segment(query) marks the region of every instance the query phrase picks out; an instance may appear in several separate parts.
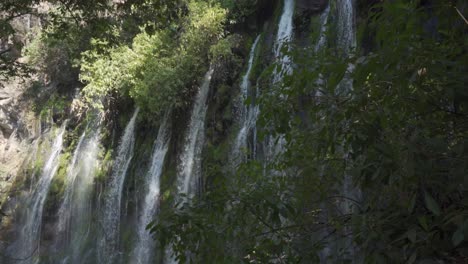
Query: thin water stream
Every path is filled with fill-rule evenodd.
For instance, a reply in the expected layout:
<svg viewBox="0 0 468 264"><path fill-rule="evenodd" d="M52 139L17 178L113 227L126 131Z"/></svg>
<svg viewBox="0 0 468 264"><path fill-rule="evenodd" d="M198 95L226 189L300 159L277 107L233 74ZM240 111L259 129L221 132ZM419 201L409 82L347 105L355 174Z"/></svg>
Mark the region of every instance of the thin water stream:
<svg viewBox="0 0 468 264"><path fill-rule="evenodd" d="M255 40L252 46L249 54L248 67L246 72L242 78L242 81L240 87L241 92L239 97L240 119L240 129L234 143L230 157L231 160L230 163L234 170L241 162L245 161L246 157L246 153L248 145L248 137L255 127L259 111L258 106L251 103L247 106L245 101L246 101L249 95L251 85L249 80L255 57L255 52L260 39L260 34Z"/></svg>
<svg viewBox="0 0 468 264"><path fill-rule="evenodd" d="M146 230L146 226L153 220L156 215L159 208L160 191L160 179L163 168L164 162L168 149L171 136L169 124L170 113L167 113L164 118L160 126L157 138L154 145L151 166L146 176L144 185L147 189L137 227L137 239L132 258L131 263L140 264L153 263L153 254L155 242L148 230Z"/></svg>
<svg viewBox="0 0 468 264"><path fill-rule="evenodd" d="M112 172L103 198L102 218L100 224L102 231L101 237L98 246L98 261L102 264L115 264L120 262L119 252L120 240L120 225L123 187L129 166L133 156L135 140L135 130L136 120L139 110L140 109L136 109L132 117L126 127L118 148L117 155L112 168Z"/></svg>
<svg viewBox="0 0 468 264"><path fill-rule="evenodd" d="M52 182L56 174L59 164L59 157L63 147L63 140L67 121L65 121L58 131L49 154L37 183L27 202L27 210L24 224L19 236L18 240L14 243L12 253L11 255L24 260L22 261L18 261L18 263L38 263L39 259L38 258L40 251L40 243L42 220L45 202Z"/></svg>

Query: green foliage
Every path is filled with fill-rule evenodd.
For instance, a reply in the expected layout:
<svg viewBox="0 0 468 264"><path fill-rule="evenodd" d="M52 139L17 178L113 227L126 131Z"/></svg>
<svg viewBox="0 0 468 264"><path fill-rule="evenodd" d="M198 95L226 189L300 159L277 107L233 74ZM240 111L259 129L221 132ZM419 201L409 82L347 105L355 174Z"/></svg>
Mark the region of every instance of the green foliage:
<svg viewBox="0 0 468 264"><path fill-rule="evenodd" d="M210 178L206 193L191 203L179 204L175 212L164 212L152 229L165 245L172 245L182 263L187 257L194 263L272 263L318 263L320 254L326 246L330 250L329 263L347 263L360 258L365 263L463 262L467 257L467 219L468 213L466 177L468 153L468 95L466 91L467 80L466 26L451 6L443 1L432 3L436 8L423 7L419 1L401 1L382 1L372 6L360 31L368 43L366 50L358 49L354 57L343 57L343 52L334 48L315 52L313 47L294 53L294 74L285 78L284 84L261 96L261 116L259 122L269 129L262 134L282 134L286 140L286 152L264 169L256 162L244 164L235 174L226 176L217 159L206 159L204 165ZM274 171L282 171L288 177L275 177ZM269 88L268 79L265 75L264 87ZM216 148L209 147L216 158ZM328 36L332 41L337 36ZM351 186L344 191L345 184Z"/></svg>
<svg viewBox="0 0 468 264"><path fill-rule="evenodd" d="M231 23L237 23L244 22L245 19L256 12L260 1L256 0L222 0L220 1L222 6L229 10L229 18Z"/></svg>
<svg viewBox="0 0 468 264"><path fill-rule="evenodd" d="M210 46L223 36L223 27L226 11L217 5L212 5L203 1L199 2L191 1L188 6L189 14L181 19L182 32L179 36L168 30L159 30L152 34L142 32L135 37L131 48L126 46L119 46L101 54L96 48L85 53L81 69L81 80L87 83L84 92L86 98L92 102L114 91L124 96L129 94L140 107L148 112L157 116L169 108L185 106L191 101L187 96L192 94L194 85L204 72Z"/></svg>
<svg viewBox="0 0 468 264"><path fill-rule="evenodd" d="M32 109L35 113L42 120L46 120L48 116L52 114L56 114L60 116L64 116L67 108L70 104L70 100L63 96L60 96L56 94L54 94L50 97L42 100L37 100L33 106Z"/></svg>
<svg viewBox="0 0 468 264"><path fill-rule="evenodd" d="M112 153L113 153L112 149L110 149L106 151L108 152L100 152L100 156L104 156L103 157L99 157L99 160L102 160L99 167L95 177L96 181L96 182L100 183L101 182L105 182L105 180L111 168L112 164Z"/></svg>
<svg viewBox="0 0 468 264"><path fill-rule="evenodd" d="M59 63L57 67L64 66L71 61L67 60L73 57L68 46L72 47L82 44L81 40L101 26L105 25L99 15L103 11L109 8L107 1L102 0L94 1L87 0L81 1L58 1L52 0L48 1L28 0L7 0L0 2L0 11L3 15L0 19L0 38L3 41L9 39L14 39L13 44L6 42L6 50L0 50L0 80L7 80L11 77L28 77L32 70L17 59L22 56L22 48L26 43L20 39L26 38L25 34L31 32L22 32L17 27L25 23L20 21L26 16L32 16L32 18L40 18L48 33L55 32L54 38L60 42L50 46L40 44L35 41L36 51L42 51L44 55L34 57L40 63L39 68L51 70L50 67L53 67L54 63ZM39 3L50 9L45 12L38 8ZM52 73L59 73L56 69ZM62 68L62 71L69 72ZM76 34L81 32L81 36ZM52 57L53 60L49 62Z"/></svg>
<svg viewBox="0 0 468 264"><path fill-rule="evenodd" d="M129 36L128 41L141 31L141 26L144 25L144 31L150 34L162 29L169 29L173 31L177 30L177 23L181 17L184 17L187 13L187 0L132 0L130 1L124 1L123 3L119 3L116 8L116 14L122 22L121 28L122 28L123 37L126 41Z"/></svg>
<svg viewBox="0 0 468 264"><path fill-rule="evenodd" d="M462 197L466 190L464 179L465 164L461 162L468 154L462 146L466 146L466 93L464 88L468 80L463 73L467 67L467 57L463 53L465 42L461 36L462 28L455 18L447 15L452 12L450 7L442 5L432 17L421 7L415 3L402 1L380 3L370 14L367 32L373 32L374 48L372 53L343 62L333 57L334 51L294 61L300 65L293 79L286 80L295 88L282 91L293 98L305 94L314 94L318 88L321 92L320 97L311 98L310 105L307 109L308 122L312 129L306 132L300 129L302 122L283 130L284 123L287 113L266 113L265 119L277 119L277 130L291 132L291 144L285 160L290 164L307 164L304 176L313 179L319 177L326 185L321 185L320 192L339 193L339 187L349 176L362 195L351 222L342 222L343 227L349 226L353 231L352 238L370 264L381 258L393 263L423 259L442 259L449 262L461 256L462 249L446 245L461 244L461 233L456 233L457 225L461 226L466 215L466 206ZM299 111L301 106L269 98L281 109L290 107L287 111ZM436 16L439 24L429 31L425 23ZM317 71L311 74L307 70L317 66L308 61L319 62ZM352 72L347 72L347 63L352 63L355 67ZM324 78L321 83L316 83L319 72ZM346 83L350 77L354 80L351 87ZM356 193L350 192L350 198L356 197Z"/></svg>
<svg viewBox="0 0 468 264"><path fill-rule="evenodd" d="M175 212L163 211L158 224L153 227L153 231L164 246L171 240L174 251L178 253L178 261L185 262L188 257L191 263L197 263L207 261L211 263L238 263L242 260L251 263L266 263L270 260L280 258L286 262L297 261L297 256L284 258L277 249L287 246L280 241L288 236L286 231L293 226L281 227L281 217L289 217L295 215L294 202L289 200L291 193L288 187L289 183L287 179L272 178L266 181L262 176L262 169L259 163L253 163L242 177L214 177L213 189L204 194L203 198L194 200L192 204L180 204ZM284 188L281 193L276 194L274 186ZM184 255L185 250L198 253L191 255Z"/></svg>
<svg viewBox="0 0 468 264"><path fill-rule="evenodd" d="M209 51L210 53L210 60L214 63L223 63L223 62L231 60L234 56L232 52L232 48L236 45L235 41L234 36L231 35L218 41L219 42L212 46L211 47Z"/></svg>

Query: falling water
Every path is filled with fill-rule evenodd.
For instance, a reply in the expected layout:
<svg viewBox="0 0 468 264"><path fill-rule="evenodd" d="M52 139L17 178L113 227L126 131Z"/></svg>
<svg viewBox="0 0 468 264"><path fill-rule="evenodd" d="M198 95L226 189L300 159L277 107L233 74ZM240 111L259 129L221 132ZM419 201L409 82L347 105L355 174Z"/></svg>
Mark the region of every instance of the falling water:
<svg viewBox="0 0 468 264"><path fill-rule="evenodd" d="M200 176L201 166L201 154L205 136L204 131L205 119L208 106L206 104L207 99L212 75L214 70L211 68L206 74L203 82L198 93L192 113L190 123L189 130L187 135L183 152L181 156L181 162L178 175L178 190L179 194L183 194L190 197L195 195L197 180Z"/></svg>
<svg viewBox="0 0 468 264"><path fill-rule="evenodd" d="M338 16L337 25L338 23L337 31L340 48L344 53L345 57L350 57L356 46L355 14L355 10L353 0L337 0L337 10ZM339 93L347 93L353 90L353 80L351 75L354 69L354 65L350 63L347 68L347 72L339 84L337 89ZM354 196L352 189L350 176L346 175L344 183L344 193L350 197ZM344 206L348 208L346 211L349 211L349 207L353 206L348 201L343 202ZM348 160L346 155L345 159Z"/></svg>
<svg viewBox="0 0 468 264"><path fill-rule="evenodd" d="M147 191L142 209L142 213L140 216L139 222L137 226L138 230L137 232L138 238L133 254L134 254L132 263L139 264L153 263L152 258L152 253L154 245L154 242L148 230L146 230L146 226L151 222L156 214L159 207L160 187L160 178L162 171L165 157L168 150L169 142L170 141L169 120L170 115L168 112L164 118L160 127L157 138L155 142L151 165L150 169L147 174L145 180L145 186L147 187Z"/></svg>
<svg viewBox="0 0 468 264"><path fill-rule="evenodd" d="M348 55L356 48L357 44L356 32L355 25L355 9L353 0L337 0L337 10L338 14L337 25L337 33L339 41L340 48Z"/></svg>
<svg viewBox="0 0 468 264"><path fill-rule="evenodd" d="M59 215L58 232L65 235L64 244L69 243L70 248L67 259L66 257L62 263L84 263L87 255L84 248L89 236L92 219L92 195L94 179L98 166L99 140L100 129L94 129L89 138L85 139L85 132L81 137L69 167L66 183L64 198L59 211Z"/></svg>
<svg viewBox="0 0 468 264"><path fill-rule="evenodd" d="M206 103L209 91L210 83L214 70L211 66L204 78L203 82L198 92L192 112L188 133L186 136L184 150L181 156L181 164L179 165L179 169L177 183L178 194L187 195L189 198L195 195L197 185L196 185L201 173L201 154L205 138L204 129L206 113L208 107ZM174 256L174 255L170 245L165 249L164 264L177 264L178 262Z"/></svg>
<svg viewBox="0 0 468 264"><path fill-rule="evenodd" d="M110 179L108 183L106 192L103 198L103 213L100 227L103 233L98 245L98 253L99 263L107 263L112 264L119 263L118 255L120 237L121 202L123 187L127 171L133 156L133 151L135 140L135 130L136 118L140 109L136 109L124 132L118 149L117 156L114 162Z"/></svg>
<svg viewBox="0 0 468 264"><path fill-rule="evenodd" d="M355 25L355 8L353 0L337 0L337 32L339 48L343 51L343 57L351 57L356 48L357 44ZM351 235L337 241L339 247L345 248L342 252L344 258L352 259L354 264L357 260L356 249L353 244L353 232L350 226L345 226L343 232ZM353 90L353 82L352 73L354 70L354 65L349 62L345 75L338 85L337 89L337 93L342 93L346 94ZM341 190L343 196L357 200L358 200L359 192L353 185L351 175L347 172L346 172ZM346 199L340 203L341 213L346 214L351 214L354 210L354 204L351 203L350 200ZM343 155L348 167L349 159L349 153L345 152Z"/></svg>
<svg viewBox="0 0 468 264"><path fill-rule="evenodd" d="M275 72L273 78L273 83L276 84L281 82L285 75L289 75L292 73L291 56L283 54L284 45L291 41L293 37L293 26L294 4L294 0L284 0L283 12L279 22L277 36L274 48L275 57L279 61L280 69ZM286 142L284 135L280 135L276 138L270 135L266 139L265 150L265 165L271 163L279 154L283 153ZM280 93L279 96L281 97L284 95Z"/></svg>
<svg viewBox="0 0 468 264"><path fill-rule="evenodd" d="M57 247L61 247L65 243L68 241L69 234L67 233L70 224L71 216L71 209L72 195L75 179L77 175L76 169L76 165L86 133L84 132L80 138L77 145L67 171L67 176L65 180L65 186L64 197L61 205L59 211L59 216L57 228L57 232L58 236L56 243L58 244Z"/></svg>
<svg viewBox="0 0 468 264"><path fill-rule="evenodd" d="M248 66L247 70L243 78L240 86L241 90L240 99L241 115L240 119L241 127L234 143L231 156L231 163L234 168L241 162L245 159L244 151L247 147L248 136L250 132L254 129L258 115L259 110L257 105L250 104L246 107L245 102L248 96L250 85L249 79L253 64L255 55L255 51L257 46L260 39L260 35L259 35L252 46L249 57Z"/></svg>
<svg viewBox="0 0 468 264"><path fill-rule="evenodd" d="M326 44L327 36L327 31L328 27L327 26L330 10L330 6L329 4L320 16L320 31L319 36L317 42L315 46L315 52L317 52L323 48Z"/></svg>
<svg viewBox="0 0 468 264"><path fill-rule="evenodd" d="M275 57L278 59L281 66L277 71L274 76L274 83L280 82L285 74L288 75L292 72L291 59L289 55L283 55L283 49L284 45L291 41L293 36L293 26L294 4L294 0L284 0L283 12L279 22L278 31L276 36L276 40L274 50Z"/></svg>
<svg viewBox="0 0 468 264"><path fill-rule="evenodd" d="M258 148L257 150L258 144L257 145L258 138L258 130L256 122L260 113L260 108L258 103L256 102L255 104L256 118L255 122L252 128L252 159L255 160L258 158ZM259 98L260 94L259 86L258 80L256 84L255 94L255 98Z"/></svg>
<svg viewBox="0 0 468 264"><path fill-rule="evenodd" d="M18 263L36 263L40 247L40 241L42 221L43 211L46 199L53 179L57 171L59 164L59 156L63 147L63 138L67 121L65 121L62 125L55 139L49 156L42 170L39 180L28 201L28 209L24 225L16 245L16 242L15 244L13 257L14 256L25 260Z"/></svg>
<svg viewBox="0 0 468 264"><path fill-rule="evenodd" d="M327 38L328 20L330 12L330 5L328 5L321 15L320 18L320 31L318 39L315 46L315 53L319 53L325 46L326 44ZM319 88L324 82L322 73L319 73L316 83ZM317 98L323 95L321 90L317 88L316 94L315 94Z"/></svg>

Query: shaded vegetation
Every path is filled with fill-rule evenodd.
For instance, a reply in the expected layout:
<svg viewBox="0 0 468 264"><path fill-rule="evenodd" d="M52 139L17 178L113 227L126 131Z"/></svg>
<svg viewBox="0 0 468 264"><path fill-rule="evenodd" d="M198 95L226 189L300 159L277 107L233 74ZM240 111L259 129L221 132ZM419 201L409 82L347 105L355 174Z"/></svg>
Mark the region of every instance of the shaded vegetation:
<svg viewBox="0 0 468 264"><path fill-rule="evenodd" d="M276 65L272 53L275 24L265 20L250 79L252 90L259 89L259 97L253 91L245 104L260 104L261 114L258 121L259 141L285 138L284 152L269 163L260 158L249 160L233 170L227 166L233 130L233 100L239 85L239 70L254 36L238 30L253 16L260 14L265 1L201 0L133 0L116 3L105 1L47 1L53 8L45 13L38 13L33 1L2 1L0 10L9 15L0 19L0 39L17 34L10 20L31 13L47 22L23 49L29 64L20 64L10 51L14 44L0 51L0 81L34 70L45 84L55 82L64 87L66 95L55 94L35 107L36 114L43 117L53 111L62 120L69 111L69 98L78 86L87 108L100 108L111 119L135 106L140 107L144 121L156 123L169 108L183 114L191 106L202 76L210 66L215 67L215 83L212 87L206 145L203 154L203 191L190 202L177 201L174 192L178 150L172 151L169 166L163 174L161 208L157 218L148 228L158 242L156 251L161 252L170 247L181 263L349 263L465 263L468 259L468 188L466 180L468 167L468 27L463 15L468 7L463 1L357 1L358 46L350 50L339 43L337 1L332 1L325 37L327 44L319 49L315 46L320 36L319 17L295 18L297 31L308 31L302 39L290 44L294 70L281 84L273 84L272 79ZM101 189L112 166L114 130L124 125L115 124L104 131L107 147L95 180ZM62 157L58 180L52 185L53 199L60 196L70 152L70 148ZM38 172L44 161L40 158L28 170ZM174 114L173 123L185 123L184 118ZM148 145L141 153L150 153ZM273 21L280 16L277 9Z"/></svg>

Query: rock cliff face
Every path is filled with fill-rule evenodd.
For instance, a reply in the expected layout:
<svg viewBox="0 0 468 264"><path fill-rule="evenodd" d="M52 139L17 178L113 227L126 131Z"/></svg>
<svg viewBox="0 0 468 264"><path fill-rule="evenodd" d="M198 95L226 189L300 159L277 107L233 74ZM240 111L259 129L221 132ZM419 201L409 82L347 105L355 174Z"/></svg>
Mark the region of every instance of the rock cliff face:
<svg viewBox="0 0 468 264"><path fill-rule="evenodd" d="M30 112L30 108L26 101L22 101L25 84L14 81L0 87L0 174L0 197L9 188L20 168L26 152L30 146L32 139L39 134L36 124Z"/></svg>
<svg viewBox="0 0 468 264"><path fill-rule="evenodd" d="M33 78L25 80L13 79L6 81L0 78L0 206L6 197L5 193L10 187L23 163L26 155L31 146L33 140L41 134L40 121L37 121L33 111L33 101L40 95L27 95L28 90L33 84ZM8 39L0 39L0 51L5 51L20 62L24 63L26 59L21 49L28 44L35 35L34 28L40 28L42 23L40 18L32 15L26 15L13 19L12 25L17 33ZM36 7L36 12L40 14L48 11L51 6L42 3Z"/></svg>

